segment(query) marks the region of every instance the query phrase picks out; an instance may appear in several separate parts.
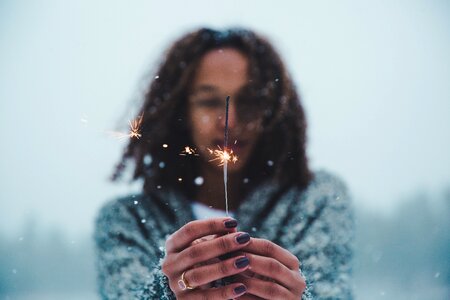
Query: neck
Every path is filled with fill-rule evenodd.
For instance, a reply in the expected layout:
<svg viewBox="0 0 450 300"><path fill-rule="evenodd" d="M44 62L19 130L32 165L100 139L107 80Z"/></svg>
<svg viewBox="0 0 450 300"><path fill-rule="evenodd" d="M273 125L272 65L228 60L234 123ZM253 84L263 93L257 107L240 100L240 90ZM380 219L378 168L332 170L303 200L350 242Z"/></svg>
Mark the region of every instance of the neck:
<svg viewBox="0 0 450 300"><path fill-rule="evenodd" d="M209 206L218 209L225 210L226 208L223 170L211 165L202 166L201 172L204 182L198 189L195 200ZM232 174L228 174L227 187L228 205L228 209L232 211L236 210L240 202L240 191L242 180L240 173L234 173Z"/></svg>

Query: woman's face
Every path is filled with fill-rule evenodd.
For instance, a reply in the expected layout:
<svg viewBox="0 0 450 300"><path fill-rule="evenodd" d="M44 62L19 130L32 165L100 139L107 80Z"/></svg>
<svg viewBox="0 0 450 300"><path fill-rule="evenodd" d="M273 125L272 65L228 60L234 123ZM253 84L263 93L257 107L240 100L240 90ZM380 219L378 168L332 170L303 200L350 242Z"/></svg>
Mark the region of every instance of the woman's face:
<svg viewBox="0 0 450 300"><path fill-rule="evenodd" d="M238 157L236 163L228 162L228 169L231 173L239 171L248 161L260 132L260 121L243 122L238 119L236 111L239 91L248 83L248 59L238 51L232 48L213 49L203 56L196 71L189 97L188 115L191 126L192 136L203 162L212 165L216 165L219 170L218 163L208 161L214 158L207 149L218 149L219 145L223 150L224 140L226 97L230 96L228 120L228 149L232 150Z"/></svg>

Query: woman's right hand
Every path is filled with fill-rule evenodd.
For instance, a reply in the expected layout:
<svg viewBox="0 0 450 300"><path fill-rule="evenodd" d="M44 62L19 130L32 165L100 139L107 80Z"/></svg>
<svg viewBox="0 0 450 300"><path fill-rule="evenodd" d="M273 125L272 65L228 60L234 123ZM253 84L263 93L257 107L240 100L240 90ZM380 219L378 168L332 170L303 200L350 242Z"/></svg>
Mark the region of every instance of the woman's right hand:
<svg viewBox="0 0 450 300"><path fill-rule="evenodd" d="M166 256L162 264L162 271L168 277L170 287L178 299L229 299L236 298L246 293L246 287L241 283L234 283L218 288L214 288L202 289L196 288L219 279L244 272L249 268L249 262L248 258L242 255L220 261L210 264L207 262L220 256L240 249L249 244L250 240L248 233L236 232L237 221L228 217L193 221L188 223L172 234L166 241ZM194 241L211 235L219 235L219 237L198 243L193 243ZM189 288L183 288L183 282L181 279L184 272L184 284ZM189 289L190 286L195 289Z"/></svg>

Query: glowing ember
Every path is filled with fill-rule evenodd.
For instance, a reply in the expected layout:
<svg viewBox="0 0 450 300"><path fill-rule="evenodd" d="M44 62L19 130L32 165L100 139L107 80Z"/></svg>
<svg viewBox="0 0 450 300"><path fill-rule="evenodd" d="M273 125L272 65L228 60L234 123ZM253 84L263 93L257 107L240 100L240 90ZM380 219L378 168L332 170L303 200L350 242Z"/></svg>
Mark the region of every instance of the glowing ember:
<svg viewBox="0 0 450 300"><path fill-rule="evenodd" d="M218 146L218 149L214 149L214 150L208 148L209 153L214 157L213 159L209 160L210 162L215 161L219 161L219 165L217 166L222 166L227 162L231 162L235 163L238 159L237 155L233 154L233 150L226 151L228 150L222 150L220 146Z"/></svg>
<svg viewBox="0 0 450 300"><path fill-rule="evenodd" d="M190 146L185 146L184 149L179 155L184 156L190 155L199 156L199 155L194 148L188 147Z"/></svg>
<svg viewBox="0 0 450 300"><path fill-rule="evenodd" d="M140 129L142 122L143 115L142 115L136 119L135 120L129 121L130 127L129 137L131 138L135 138L139 139L142 136L140 132Z"/></svg>
<svg viewBox="0 0 450 300"><path fill-rule="evenodd" d="M110 134L115 137L119 139L130 138L134 138L139 139L143 135L140 133L143 116L144 115L142 115L137 118L133 120L129 121L130 129L131 130L127 133L120 132L114 131L109 131Z"/></svg>

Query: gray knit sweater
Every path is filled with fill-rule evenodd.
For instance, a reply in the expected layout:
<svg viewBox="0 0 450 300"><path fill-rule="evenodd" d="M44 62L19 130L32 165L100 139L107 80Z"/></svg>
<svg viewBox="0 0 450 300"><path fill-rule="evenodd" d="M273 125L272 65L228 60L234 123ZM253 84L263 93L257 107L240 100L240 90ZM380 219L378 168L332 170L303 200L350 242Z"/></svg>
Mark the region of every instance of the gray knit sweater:
<svg viewBox="0 0 450 300"><path fill-rule="evenodd" d="M249 195L236 212L239 230L249 232L251 236L268 239L285 248L298 257L301 263L301 270L307 281L307 289L301 299L352 299L351 274L352 245L354 226L352 209L345 185L336 177L324 171L314 173L314 178L306 190L300 191L296 188L292 188L281 194L278 200L272 203L271 196L279 190L273 185L264 185ZM190 203L175 191L162 191L151 197L143 195L134 195L109 202L101 209L96 222L95 238L97 250L97 262L99 291L103 299L176 299L168 285L167 279L161 271L161 262L164 256L164 243L169 235L194 218Z"/></svg>

